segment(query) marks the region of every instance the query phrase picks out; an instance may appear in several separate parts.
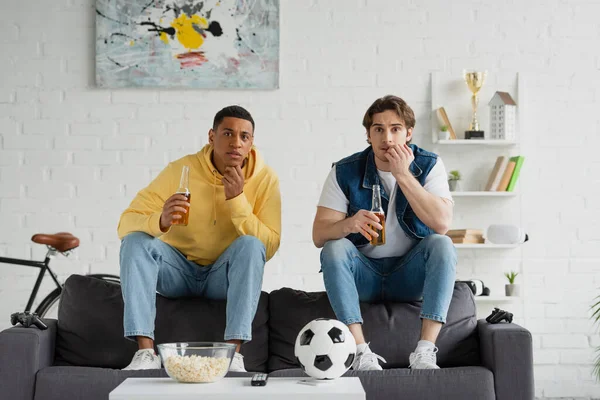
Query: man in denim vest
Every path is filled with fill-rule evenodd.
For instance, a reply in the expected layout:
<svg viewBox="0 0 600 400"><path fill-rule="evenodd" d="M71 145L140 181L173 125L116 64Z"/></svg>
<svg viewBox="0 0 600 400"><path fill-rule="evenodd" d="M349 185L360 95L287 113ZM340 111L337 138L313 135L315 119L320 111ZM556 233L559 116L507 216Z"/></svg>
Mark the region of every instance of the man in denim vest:
<svg viewBox="0 0 600 400"><path fill-rule="evenodd" d="M457 258L455 248L450 238L445 235L451 224L454 204L449 190L445 168L439 156L410 144L415 124L414 113L403 99L393 96L386 96L375 101L366 112L363 121L370 147L341 160L333 167L324 185L313 227L313 241L318 248L322 248L321 265L325 287L333 309L338 319L349 326L358 346L356 358L353 365L354 370L381 370L378 360L386 361L370 350L363 335L359 302L398 301L423 300L420 316L422 321L421 339L408 359L412 369L437 369L435 342L446 317L453 291ZM381 229L378 216L370 212L374 185L380 185L383 209L385 213L386 240L384 245L372 246L369 240L378 233L373 228Z"/></svg>

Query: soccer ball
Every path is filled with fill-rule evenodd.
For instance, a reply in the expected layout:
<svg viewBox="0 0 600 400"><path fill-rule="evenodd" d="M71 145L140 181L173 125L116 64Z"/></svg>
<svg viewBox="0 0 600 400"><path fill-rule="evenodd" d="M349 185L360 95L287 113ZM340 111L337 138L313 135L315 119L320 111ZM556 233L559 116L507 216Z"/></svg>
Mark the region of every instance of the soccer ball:
<svg viewBox="0 0 600 400"><path fill-rule="evenodd" d="M334 379L340 377L351 367L356 355L356 343L353 336L345 324L337 320L321 318L310 322L299 332L295 344L295 356L301 368L310 376L317 379Z"/></svg>

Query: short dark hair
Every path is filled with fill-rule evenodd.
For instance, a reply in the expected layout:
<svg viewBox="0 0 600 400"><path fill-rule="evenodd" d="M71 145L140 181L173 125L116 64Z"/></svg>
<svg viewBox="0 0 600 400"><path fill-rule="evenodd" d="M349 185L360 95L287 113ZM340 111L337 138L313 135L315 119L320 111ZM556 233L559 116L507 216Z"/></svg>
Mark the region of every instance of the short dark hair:
<svg viewBox="0 0 600 400"><path fill-rule="evenodd" d="M237 118L246 120L252 123L253 133L255 129L255 123L251 115L247 110L240 106L232 105L222 109L215 115L213 123L213 130L217 130L218 127L225 117L230 117Z"/></svg>
<svg viewBox="0 0 600 400"><path fill-rule="evenodd" d="M368 109L363 118L363 125L368 132L373 122L373 115L379 113L389 110L395 111L400 118L402 118L407 129L415 127L415 116L413 111L404 100L396 96L391 95L387 95L376 100Z"/></svg>

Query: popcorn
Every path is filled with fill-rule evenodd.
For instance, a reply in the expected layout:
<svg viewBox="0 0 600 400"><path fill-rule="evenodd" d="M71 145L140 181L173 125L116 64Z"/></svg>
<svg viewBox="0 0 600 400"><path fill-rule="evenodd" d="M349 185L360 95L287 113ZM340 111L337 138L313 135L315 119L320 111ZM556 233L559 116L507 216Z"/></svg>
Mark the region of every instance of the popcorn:
<svg viewBox="0 0 600 400"><path fill-rule="evenodd" d="M180 382L203 383L213 382L219 379L225 375L229 369L230 359L225 357L209 357L193 355L189 356L174 355L167 358L164 364L169 376Z"/></svg>

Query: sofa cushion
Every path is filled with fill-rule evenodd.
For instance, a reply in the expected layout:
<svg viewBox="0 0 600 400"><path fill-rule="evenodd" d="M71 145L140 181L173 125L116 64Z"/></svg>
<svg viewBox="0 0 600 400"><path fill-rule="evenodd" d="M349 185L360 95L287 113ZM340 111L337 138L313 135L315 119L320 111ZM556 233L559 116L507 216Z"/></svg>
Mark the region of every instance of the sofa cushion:
<svg viewBox="0 0 600 400"><path fill-rule="evenodd" d="M494 376L491 371L482 367L474 366L470 367L447 368L434 370L387 369L381 372L371 371L358 371L350 370L343 376L348 377L359 377L368 399L421 400L462 400L466 399L489 400L496 399L494 388ZM273 372L268 377L302 377L307 375L300 369L287 369Z"/></svg>
<svg viewBox="0 0 600 400"><path fill-rule="evenodd" d="M268 366L269 371L297 367L294 355L294 345L297 334L307 323L316 318L336 318L330 305L326 292L306 292L285 288L271 292L269 296L269 346L270 354ZM415 348L420 336L421 322L419 316L421 301L409 303L383 303L375 304L361 303L361 312L364 321L363 328L366 339L373 351L386 359L387 363L383 364L384 368L407 368L409 355ZM437 354L438 365L443 367L480 365L479 347L476 329L477 324L475 304L471 290L464 283L456 283L447 317L447 321L441 331L436 344L440 350Z"/></svg>
<svg viewBox="0 0 600 400"><path fill-rule="evenodd" d="M56 343L56 365L68 365L113 368L122 368L128 365L137 349L137 343L124 338L123 317L124 307L120 285L89 277L72 274L66 281L60 302ZM226 302L194 297L175 299L170 299L157 295L155 330L155 343L198 341L222 341L225 328ZM253 325L253 340L243 345L241 350L247 371L266 371L268 355L268 294L262 292Z"/></svg>
<svg viewBox="0 0 600 400"><path fill-rule="evenodd" d="M480 367L463 367L437 370L425 370L391 369L380 372L368 371L350 371L343 376L360 378L368 399L402 399L461 400L466 399L489 400L495 399L494 388L494 376L490 370ZM167 376L164 370L121 371L98 368L74 367L49 367L37 372L35 386L35 400L105 400L109 398L109 393L127 378L133 377L156 378ZM307 376L299 369L289 369L272 372L269 377L302 377ZM227 377L251 377L250 373L230 373Z"/></svg>
<svg viewBox="0 0 600 400"><path fill-rule="evenodd" d="M127 378L168 378L164 369L144 370L118 370L102 368L63 366L55 366L41 369L36 375L34 400L109 400L109 394ZM227 377L247 377L249 380L253 373L228 372Z"/></svg>

